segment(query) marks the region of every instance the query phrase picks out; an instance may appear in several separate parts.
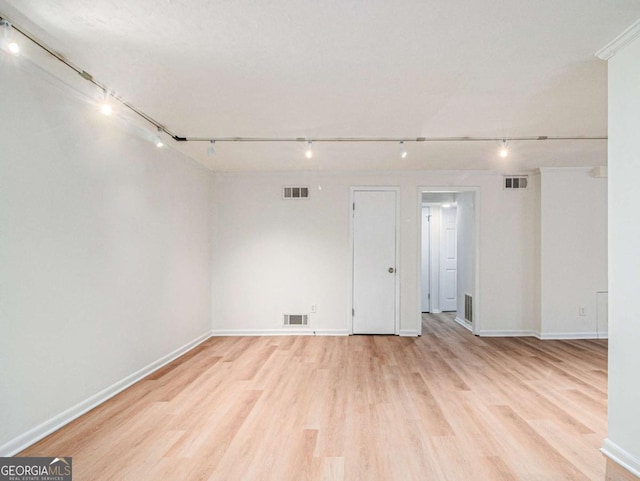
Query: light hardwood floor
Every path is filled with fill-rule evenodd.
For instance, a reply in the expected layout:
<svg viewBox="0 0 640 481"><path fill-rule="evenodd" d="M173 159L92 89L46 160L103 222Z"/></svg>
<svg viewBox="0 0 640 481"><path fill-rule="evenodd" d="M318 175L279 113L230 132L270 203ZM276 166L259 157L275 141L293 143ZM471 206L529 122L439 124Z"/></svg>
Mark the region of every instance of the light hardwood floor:
<svg viewBox="0 0 640 481"><path fill-rule="evenodd" d="M598 450L606 434L607 341L541 341L531 338L476 338L445 315L434 315L425 320L422 338L404 338L389 336L212 338L197 348L19 455L73 456L74 480L177 480L233 481L238 480L381 480L530 481L605 480L608 466Z"/></svg>

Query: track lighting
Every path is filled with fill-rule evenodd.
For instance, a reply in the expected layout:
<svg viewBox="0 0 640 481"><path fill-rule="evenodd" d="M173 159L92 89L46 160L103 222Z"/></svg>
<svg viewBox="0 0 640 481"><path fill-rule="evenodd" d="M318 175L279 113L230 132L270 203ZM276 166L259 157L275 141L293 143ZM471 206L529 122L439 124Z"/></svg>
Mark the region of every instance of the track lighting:
<svg viewBox="0 0 640 481"><path fill-rule="evenodd" d="M404 146L404 141L401 141L399 142L400 146L400 157L403 159L407 157L408 153Z"/></svg>
<svg viewBox="0 0 640 481"><path fill-rule="evenodd" d="M20 51L20 47L19 44L10 38L11 25L8 21L4 20L0 20L0 24L3 28L2 48L11 54L15 56L19 55Z"/></svg>
<svg viewBox="0 0 640 481"><path fill-rule="evenodd" d="M113 110L110 104L107 103L103 103L100 108L101 113L106 116L110 116L112 114Z"/></svg>
<svg viewBox="0 0 640 481"><path fill-rule="evenodd" d="M158 129L158 133L154 141L156 146L156 147L161 148L164 146L164 142L162 140L162 130L159 126Z"/></svg>
<svg viewBox="0 0 640 481"><path fill-rule="evenodd" d="M211 140L210 143L210 144L207 150L207 153L209 157L214 157L215 155L215 140Z"/></svg>
<svg viewBox="0 0 640 481"><path fill-rule="evenodd" d="M157 127L164 124L119 96L108 97L105 85L96 79L89 73L74 64L48 46L43 41L24 31L21 26L16 25L4 18L0 17L0 48L10 54L15 55L20 55L20 46L12 36L29 41L28 45L34 45L49 55L55 61L59 62L94 86L105 91L105 103L99 106L100 112L105 115L113 115L113 108L108 101L115 101L119 110L128 111L149 124ZM460 136L438 137L338 137L315 137L316 142L376 143L385 142L400 142L400 156L404 159L409 155L404 146L404 142L433 143L487 142L494 143L501 140L502 146L499 152L500 157L505 158L509 155L509 150L507 140L492 136L478 137ZM284 136L260 137L219 137L214 141L209 137L198 137L186 135L179 135L166 127L158 128L158 135L149 134L159 149L165 145L162 139L165 134L177 142L206 142L210 144L207 151L210 156L215 154L214 142L283 142L298 143L307 139L303 137L288 137ZM549 141L607 141L607 136L582 136L578 135L564 136L559 136L537 135L539 136L522 136L510 138L510 142ZM312 140L307 140L307 148L304 156L309 159L313 158Z"/></svg>
<svg viewBox="0 0 640 481"><path fill-rule="evenodd" d="M20 49L19 45L15 42L12 41L8 43L7 47L10 53L14 55L19 55L20 51Z"/></svg>
<svg viewBox="0 0 640 481"><path fill-rule="evenodd" d="M113 110L112 106L110 104L109 99L110 101L110 96L109 92L105 89L104 88L104 93L103 97L104 97L100 105L100 111L103 115L108 116L112 115Z"/></svg>
<svg viewBox="0 0 640 481"><path fill-rule="evenodd" d="M500 157L505 158L508 156L509 152L506 140L503 139L502 144L502 146L499 153Z"/></svg>

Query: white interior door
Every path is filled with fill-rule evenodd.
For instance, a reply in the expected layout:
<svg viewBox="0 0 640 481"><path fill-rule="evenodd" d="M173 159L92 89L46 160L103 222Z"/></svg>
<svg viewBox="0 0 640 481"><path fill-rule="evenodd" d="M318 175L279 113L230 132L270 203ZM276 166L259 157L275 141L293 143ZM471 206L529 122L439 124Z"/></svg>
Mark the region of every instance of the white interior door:
<svg viewBox="0 0 640 481"><path fill-rule="evenodd" d="M374 191L356 190L353 197L354 202L353 215L353 334L395 334L396 328L396 190L378 190Z"/></svg>
<svg viewBox="0 0 640 481"><path fill-rule="evenodd" d="M422 235L421 240L421 312L431 312L430 299L430 237L430 208L427 206L422 206L422 212L421 231Z"/></svg>
<svg viewBox="0 0 640 481"><path fill-rule="evenodd" d="M453 205L441 208L441 231L440 254L440 311L456 311L457 307L457 208Z"/></svg>

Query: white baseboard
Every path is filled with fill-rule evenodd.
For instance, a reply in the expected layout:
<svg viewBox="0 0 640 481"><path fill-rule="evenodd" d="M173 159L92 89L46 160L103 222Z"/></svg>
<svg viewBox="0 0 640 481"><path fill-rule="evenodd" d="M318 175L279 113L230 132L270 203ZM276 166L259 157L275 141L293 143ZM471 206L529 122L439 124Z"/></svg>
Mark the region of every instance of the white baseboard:
<svg viewBox="0 0 640 481"><path fill-rule="evenodd" d="M537 332L536 337L543 340L568 340L591 339L608 339L608 333L604 332Z"/></svg>
<svg viewBox="0 0 640 481"><path fill-rule="evenodd" d="M543 333L532 330L482 330L476 333L476 334L483 337L535 337L542 340L564 340L597 339L607 339L608 335L604 332L600 333L592 332L575 332ZM462 324L464 321L461 322L457 317L456 321Z"/></svg>
<svg viewBox="0 0 640 481"><path fill-rule="evenodd" d="M429 312L432 314L439 314L443 312L439 309L433 309Z"/></svg>
<svg viewBox="0 0 640 481"><path fill-rule="evenodd" d="M32 429L0 446L0 457L6 457L13 456L21 451L67 424L121 392L137 382L181 356L211 337L211 332L209 331L190 342L157 360L110 386L37 426Z"/></svg>
<svg viewBox="0 0 640 481"><path fill-rule="evenodd" d="M316 335L321 336L348 336L350 333L348 329L321 329L299 328L285 328L281 329L228 329L212 330L212 336L232 336L236 337L247 336L293 336L297 335L306 336L312 336Z"/></svg>
<svg viewBox="0 0 640 481"><path fill-rule="evenodd" d="M618 464L623 467L636 476L640 477L640 459L632 455L622 448L607 438L604 440L601 452L606 456L614 461Z"/></svg>
<svg viewBox="0 0 640 481"><path fill-rule="evenodd" d="M472 332L473 332L473 329L471 324L467 321L457 316L456 316L454 320L459 324L468 330Z"/></svg>
<svg viewBox="0 0 640 481"><path fill-rule="evenodd" d="M322 329L318 330L315 330L315 335L326 336L348 336L351 334L349 330L350 329Z"/></svg>
<svg viewBox="0 0 640 481"><path fill-rule="evenodd" d="M536 332L531 330L481 330L475 333L482 337L538 337Z"/></svg>
<svg viewBox="0 0 640 481"><path fill-rule="evenodd" d="M417 337L420 335L418 331L416 330L400 330L398 334L399 336L404 337Z"/></svg>

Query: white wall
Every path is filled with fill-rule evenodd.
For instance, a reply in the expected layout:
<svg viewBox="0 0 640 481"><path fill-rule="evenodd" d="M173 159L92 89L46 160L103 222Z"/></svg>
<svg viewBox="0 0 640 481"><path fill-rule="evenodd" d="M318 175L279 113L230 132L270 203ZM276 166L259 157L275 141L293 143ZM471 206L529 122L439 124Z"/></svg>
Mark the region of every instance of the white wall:
<svg viewBox="0 0 640 481"><path fill-rule="evenodd" d="M118 123L98 115L95 106L82 101L77 94L47 76L37 77L12 63L4 53L0 54L0 207L0 455L11 453L43 434L66 416L56 417L188 343L210 332L212 173L168 149L160 151L149 142L133 136Z"/></svg>
<svg viewBox="0 0 640 481"><path fill-rule="evenodd" d="M491 189L482 189L476 198L476 213L479 217L480 227L479 251L480 261L480 284L475 305L478 318L473 322L481 321L479 335L514 334L532 335L539 320L539 285L538 268L539 264L538 247L540 182L538 175L529 175L529 188L522 190L506 190L502 188L503 178L501 174L491 180Z"/></svg>
<svg viewBox="0 0 640 481"><path fill-rule="evenodd" d="M541 337L598 337L606 334L606 326L597 326L596 318L597 312L596 306L597 292L606 292L608 288L607 275L607 178L594 178L590 168L541 168ZM584 315L579 315L579 307L584 308Z"/></svg>
<svg viewBox="0 0 640 481"><path fill-rule="evenodd" d="M216 207L213 308L214 332L223 333L282 331L282 313L294 311L309 312L312 304L318 305L318 312L311 315L311 328L320 332L348 332L350 322L351 258L349 239L349 187L360 185L395 185L400 187L401 220L399 274L401 284L400 329L404 334L417 333L420 325L420 233L421 191L436 187L479 186L480 244L480 301L477 313L483 334L508 334L531 333L536 320L534 315L537 304L536 289L539 280L528 273L535 272L536 216L538 183L534 178L529 189L515 193L502 190L502 175L493 173L453 172L337 173L307 172L291 173L219 174L214 191ZM311 187L311 198L303 201L285 201L280 198L283 185L307 185Z"/></svg>
<svg viewBox="0 0 640 481"><path fill-rule="evenodd" d="M457 212L457 237L458 241L457 248L458 271L457 296L457 317L464 320L465 294L471 295L475 300L475 275L476 255L475 232L476 226L475 221L474 192L461 192L456 194Z"/></svg>
<svg viewBox="0 0 640 481"><path fill-rule="evenodd" d="M640 418L637 413L640 402L640 384L638 380L638 367L640 363L640 322L638 316L638 288L640 284L640 187L640 97L639 83L640 79L640 40L636 39L609 60L609 274L609 372L608 437L604 445L604 452L633 470L640 476Z"/></svg>

